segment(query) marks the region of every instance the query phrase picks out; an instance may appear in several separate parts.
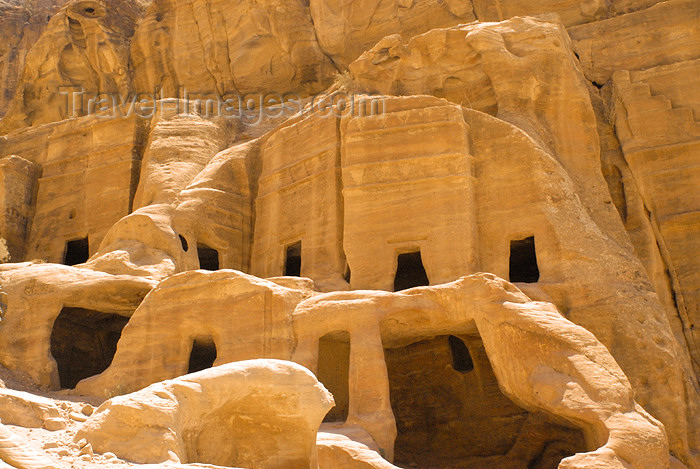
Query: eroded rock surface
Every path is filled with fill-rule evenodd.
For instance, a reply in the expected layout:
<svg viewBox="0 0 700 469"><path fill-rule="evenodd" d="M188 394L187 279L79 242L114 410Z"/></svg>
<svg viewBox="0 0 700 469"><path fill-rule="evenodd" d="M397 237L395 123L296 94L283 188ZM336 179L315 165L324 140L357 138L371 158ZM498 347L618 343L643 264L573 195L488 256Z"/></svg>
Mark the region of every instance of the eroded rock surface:
<svg viewBox="0 0 700 469"><path fill-rule="evenodd" d="M33 428L41 428L49 419L60 419L62 416L56 404L50 399L40 397L29 393L7 389L2 389L0 392L0 420L8 425L14 425Z"/></svg>
<svg viewBox="0 0 700 469"><path fill-rule="evenodd" d="M56 388L73 386L62 386L56 361L51 351L56 319L64 312L69 318L76 314L85 319L84 310L92 311L96 317L106 316L110 318L129 317L143 298L153 287L153 283L142 278L126 276L115 276L100 272L50 264L32 264L18 268L0 271L0 278L7 308L2 317L2 328L0 353L2 364L11 369L21 370L29 375L39 384ZM68 332L60 343L74 345L76 330ZM90 327L95 318L83 320L85 327ZM71 368L76 364L70 360L63 364ZM86 351L93 351L89 344ZM104 368L110 363L107 359ZM70 311L74 307L79 311ZM73 359L79 358L79 353Z"/></svg>
<svg viewBox="0 0 700 469"><path fill-rule="evenodd" d="M296 305L309 295L305 292L282 287L270 282L235 271L208 272L192 271L173 276L158 285L134 313L133 319L126 328L110 367L105 373L81 382L75 392L107 397L136 391L153 383L185 374L194 367L205 367L255 358L289 359L293 350L294 339L291 326L291 317ZM192 359L193 347L209 348L209 361L198 363Z"/></svg>
<svg viewBox="0 0 700 469"><path fill-rule="evenodd" d="M0 416L8 431L0 445L0 467L164 467L367 468L700 468L699 204L700 84L698 6L693 0L443 0L238 0L224 4L215 0L29 0L0 3L0 311ZM219 96L235 103L222 115ZM92 418L92 405L111 397Z"/></svg>
<svg viewBox="0 0 700 469"><path fill-rule="evenodd" d="M317 465L316 434L323 417L333 403L332 397L310 372L297 364L276 360L253 360L229 364L154 385L135 393L111 399L100 406L77 434L76 439L86 438L98 452L110 452L138 463L198 462L237 467L311 469Z"/></svg>
<svg viewBox="0 0 700 469"><path fill-rule="evenodd" d="M350 411L346 423L363 425L385 453L392 454L391 436L395 429L393 405L390 395L390 379L384 359L384 348L399 348L437 335L452 334L469 335L478 330L503 393L528 410L538 409L576 422L584 431L591 453L582 453L563 460L564 467L585 467L589 464L618 468L625 461L632 461L633 467L654 467L667 464L666 444L661 425L634 403L629 384L607 350L590 333L566 320L547 303L533 302L511 285L490 275L476 275L442 286L417 288L394 294L363 291L320 295L301 303L295 312L295 330L300 341L293 359L317 371L319 358L316 343L320 337L335 331L349 331L351 345L349 381L351 389L356 390L350 397ZM528 338L530 334L557 338L548 351L542 343ZM427 427L433 438L439 431L437 427ZM643 455L634 454L643 449L657 448ZM601 373L583 371L589 366L597 368ZM358 406L359 402L367 402L373 405ZM594 376L592 382L583 376ZM635 437L628 431L639 432Z"/></svg>
<svg viewBox="0 0 700 469"><path fill-rule="evenodd" d="M132 50L136 88L145 91L162 86L166 93L177 93L181 86L195 93L218 92L223 95L229 93L282 93L292 91L307 93L320 91L329 83L335 70L330 60L322 52L318 45L307 2L296 0L289 1L269 0L260 1L242 0L235 3L199 2L156 0L151 5L146 16L134 38Z"/></svg>
<svg viewBox="0 0 700 469"><path fill-rule="evenodd" d="M20 438L11 432L7 427L0 423L0 464L7 468L30 469L58 469L63 466L30 446Z"/></svg>

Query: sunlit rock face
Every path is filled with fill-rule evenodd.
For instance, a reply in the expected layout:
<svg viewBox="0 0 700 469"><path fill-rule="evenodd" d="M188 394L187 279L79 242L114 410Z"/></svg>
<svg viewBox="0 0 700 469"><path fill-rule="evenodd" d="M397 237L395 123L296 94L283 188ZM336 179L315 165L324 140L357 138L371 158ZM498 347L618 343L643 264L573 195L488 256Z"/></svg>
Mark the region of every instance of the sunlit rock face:
<svg viewBox="0 0 700 469"><path fill-rule="evenodd" d="M0 467L240 467L275 469L517 468L700 469L700 309L700 4L691 0L440 0L91 0L65 1L0 2Z"/></svg>

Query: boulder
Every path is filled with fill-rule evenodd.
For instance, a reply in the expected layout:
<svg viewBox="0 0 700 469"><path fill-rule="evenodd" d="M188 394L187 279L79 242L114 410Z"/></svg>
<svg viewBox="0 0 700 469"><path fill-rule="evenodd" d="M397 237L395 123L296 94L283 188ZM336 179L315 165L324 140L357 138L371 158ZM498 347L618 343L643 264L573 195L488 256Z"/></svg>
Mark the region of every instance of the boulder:
<svg viewBox="0 0 700 469"><path fill-rule="evenodd" d="M139 463L207 463L225 466L271 469L313 469L317 467L316 434L323 417L333 404L333 398L308 370L291 362L259 359L232 363L152 385L140 391L108 400L97 409L75 436L76 441L84 437L98 453L111 452L124 459Z"/></svg>

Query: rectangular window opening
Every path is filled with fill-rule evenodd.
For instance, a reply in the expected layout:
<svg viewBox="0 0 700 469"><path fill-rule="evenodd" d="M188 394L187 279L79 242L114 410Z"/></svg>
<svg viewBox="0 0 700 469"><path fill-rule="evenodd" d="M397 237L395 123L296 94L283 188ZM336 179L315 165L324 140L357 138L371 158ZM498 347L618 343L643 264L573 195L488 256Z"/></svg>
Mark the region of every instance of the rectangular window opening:
<svg viewBox="0 0 700 469"><path fill-rule="evenodd" d="M215 249L209 247L203 244L197 244L197 251L200 265L200 269L214 271L219 269L219 252Z"/></svg>
<svg viewBox="0 0 700 469"><path fill-rule="evenodd" d="M285 257L284 276L292 276L301 277L301 241L300 241L286 247Z"/></svg>
<svg viewBox="0 0 700 469"><path fill-rule="evenodd" d="M539 279L540 275L537 260L535 245L535 240L534 235L523 239L511 241L510 246L509 278L511 282L536 283Z"/></svg>
<svg viewBox="0 0 700 469"><path fill-rule="evenodd" d="M85 263L89 258L89 244L88 237L80 239L67 241L64 256L64 264L70 266Z"/></svg>
<svg viewBox="0 0 700 469"><path fill-rule="evenodd" d="M415 287L429 285L429 280L423 264L420 251L419 251L399 255L397 261L397 267L394 284L394 291L399 291Z"/></svg>

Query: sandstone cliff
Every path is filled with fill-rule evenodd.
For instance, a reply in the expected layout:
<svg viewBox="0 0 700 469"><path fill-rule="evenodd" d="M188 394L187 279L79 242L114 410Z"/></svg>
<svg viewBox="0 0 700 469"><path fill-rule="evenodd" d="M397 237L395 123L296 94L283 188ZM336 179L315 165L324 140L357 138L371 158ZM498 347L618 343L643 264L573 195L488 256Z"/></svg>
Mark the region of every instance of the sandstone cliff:
<svg viewBox="0 0 700 469"><path fill-rule="evenodd" d="M292 468L700 468L700 168L700 4L694 0L238 0L26 0L0 2L0 467L130 466Z"/></svg>

